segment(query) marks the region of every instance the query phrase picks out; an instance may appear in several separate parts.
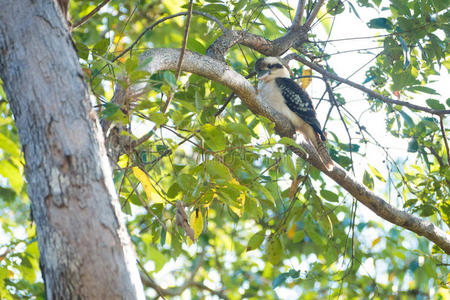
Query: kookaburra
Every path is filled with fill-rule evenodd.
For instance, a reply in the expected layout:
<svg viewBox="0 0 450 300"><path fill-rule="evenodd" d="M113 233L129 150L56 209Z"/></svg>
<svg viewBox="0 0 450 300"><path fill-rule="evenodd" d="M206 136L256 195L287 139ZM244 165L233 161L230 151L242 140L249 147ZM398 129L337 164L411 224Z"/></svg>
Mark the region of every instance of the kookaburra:
<svg viewBox="0 0 450 300"><path fill-rule="evenodd" d="M310 98L306 92L293 80L288 76L290 75L287 69L277 57L265 57L257 60L254 67L258 77L258 94L262 100L289 119L294 126L297 132L301 133L307 141L314 146L322 162L329 171L333 164L325 145L326 137L322 131Z"/></svg>

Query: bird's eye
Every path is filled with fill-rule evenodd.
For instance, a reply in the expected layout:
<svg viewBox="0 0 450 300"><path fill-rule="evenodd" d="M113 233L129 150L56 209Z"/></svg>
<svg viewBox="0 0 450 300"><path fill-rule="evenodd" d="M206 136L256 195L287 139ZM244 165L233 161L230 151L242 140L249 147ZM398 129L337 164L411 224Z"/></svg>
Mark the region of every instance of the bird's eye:
<svg viewBox="0 0 450 300"><path fill-rule="evenodd" d="M271 64L269 64L266 66L270 69L274 66Z"/></svg>
<svg viewBox="0 0 450 300"><path fill-rule="evenodd" d="M275 64L274 65L273 63L272 68L279 68L280 69L284 67L280 64L278 63Z"/></svg>

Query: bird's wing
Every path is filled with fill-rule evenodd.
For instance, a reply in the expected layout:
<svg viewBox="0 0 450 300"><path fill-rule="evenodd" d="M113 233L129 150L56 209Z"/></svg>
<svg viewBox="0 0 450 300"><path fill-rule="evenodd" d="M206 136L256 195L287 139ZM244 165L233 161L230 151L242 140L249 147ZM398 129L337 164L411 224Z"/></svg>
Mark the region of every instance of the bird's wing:
<svg viewBox="0 0 450 300"><path fill-rule="evenodd" d="M326 138L321 129L319 121L317 120L316 113L313 107L312 102L309 96L296 82L289 78L280 77L275 79L275 81L279 88L285 100L286 105L302 119L312 127L320 136L324 142Z"/></svg>

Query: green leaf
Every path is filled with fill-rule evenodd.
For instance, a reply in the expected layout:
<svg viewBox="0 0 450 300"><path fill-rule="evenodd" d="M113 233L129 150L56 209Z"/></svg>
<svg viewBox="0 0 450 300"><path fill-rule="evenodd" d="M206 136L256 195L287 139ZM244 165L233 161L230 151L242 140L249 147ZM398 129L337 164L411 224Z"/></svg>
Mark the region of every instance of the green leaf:
<svg viewBox="0 0 450 300"><path fill-rule="evenodd" d="M296 243L297 243L303 240L305 235L305 234L304 230L300 230L296 231L293 238L293 242Z"/></svg>
<svg viewBox="0 0 450 300"><path fill-rule="evenodd" d="M344 151L349 152L350 152L350 146L349 144L339 143L340 148ZM360 145L356 144L352 144L351 147L351 152L355 152L354 153L359 151L360 147Z"/></svg>
<svg viewBox="0 0 450 300"><path fill-rule="evenodd" d="M195 187L197 183L197 181L192 175L188 174L182 174L177 177L177 182L180 188L184 191L188 192L192 191Z"/></svg>
<svg viewBox="0 0 450 300"><path fill-rule="evenodd" d="M162 74L163 81L169 85L172 89L176 89L177 85L176 81L175 76L172 72L168 71L163 71Z"/></svg>
<svg viewBox="0 0 450 300"><path fill-rule="evenodd" d="M86 60L87 61L89 57L90 49L85 44L78 42L76 42L75 45L77 50L78 56L82 59Z"/></svg>
<svg viewBox="0 0 450 300"><path fill-rule="evenodd" d="M409 140L407 151L411 153L414 153L418 151L419 145L416 139L417 138L411 138L410 142Z"/></svg>
<svg viewBox="0 0 450 300"><path fill-rule="evenodd" d="M343 12L345 8L345 7L342 1L340 0L329 0L327 3L327 11L330 15L334 16Z"/></svg>
<svg viewBox="0 0 450 300"><path fill-rule="evenodd" d="M408 89L408 90L413 92L418 91L424 93L435 95L440 95L433 89L428 87L422 86L413 86L409 88Z"/></svg>
<svg viewBox="0 0 450 300"><path fill-rule="evenodd" d="M320 247L324 247L326 245L326 241L322 234L317 231L314 221L313 222L309 217L309 220L311 220L311 225L305 226L305 228L304 229L307 235L312 241L314 244Z"/></svg>
<svg viewBox="0 0 450 300"><path fill-rule="evenodd" d="M263 242L265 238L265 231L263 230L264 231L260 231L255 234L249 239L246 251L251 251L256 249L260 247L260 246Z"/></svg>
<svg viewBox="0 0 450 300"><path fill-rule="evenodd" d="M225 150L226 144L226 139L222 131L219 130L216 126L209 124L204 124L200 130L200 134L204 139L207 146L213 151L221 151Z"/></svg>
<svg viewBox="0 0 450 300"><path fill-rule="evenodd" d="M93 50L96 54L100 56L104 56L106 53L110 44L110 40L108 39L102 39L94 45Z"/></svg>
<svg viewBox="0 0 450 300"><path fill-rule="evenodd" d="M153 112L148 115L148 116L151 121L155 123L157 127L158 127L163 124L167 123L168 119L166 115L160 112Z"/></svg>
<svg viewBox="0 0 450 300"><path fill-rule="evenodd" d="M247 5L248 1L246 0L239 0L238 2L234 4L234 7L233 12L235 12L235 13L240 11Z"/></svg>
<svg viewBox="0 0 450 300"><path fill-rule="evenodd" d="M371 190L375 189L374 188L374 181L372 176L366 171L365 170L363 177L363 184L366 186Z"/></svg>
<svg viewBox="0 0 450 300"><path fill-rule="evenodd" d="M217 161L213 160L210 160L205 162L206 170L211 177L216 180L220 179L224 181L229 181L233 178L232 177L228 169L224 165Z"/></svg>
<svg viewBox="0 0 450 300"><path fill-rule="evenodd" d="M206 47L201 43L198 40L194 39L189 39L187 43L187 48L192 51L202 54L206 53Z"/></svg>
<svg viewBox="0 0 450 300"><path fill-rule="evenodd" d="M269 237L266 248L266 254L268 261L274 265L276 265L281 261L282 257L282 245L278 234L271 234Z"/></svg>
<svg viewBox="0 0 450 300"><path fill-rule="evenodd" d="M180 187L177 182L174 182L170 187L167 192L167 196L172 199L176 197L181 191Z"/></svg>
<svg viewBox="0 0 450 300"><path fill-rule="evenodd" d="M397 111L401 114L404 119L407 126L409 127L413 127L415 126L414 122L410 116L405 112L402 110Z"/></svg>
<svg viewBox="0 0 450 300"><path fill-rule="evenodd" d="M139 60L137 56L133 56L129 58L128 58L125 63L125 68L127 72L127 73L131 73L137 69L139 65Z"/></svg>
<svg viewBox="0 0 450 300"><path fill-rule="evenodd" d="M148 253L147 254L155 264L155 268L154 272L158 272L163 268L165 264L168 260L166 256L159 250L154 247L147 245L148 249Z"/></svg>
<svg viewBox="0 0 450 300"><path fill-rule="evenodd" d="M280 275L275 278L272 282L272 289L274 289L276 288L285 282L288 277L289 277L287 273L281 273Z"/></svg>
<svg viewBox="0 0 450 300"><path fill-rule="evenodd" d="M220 12L227 14L229 13L228 8L227 6L220 4L207 4L209 5L202 6L201 10L205 12L208 12L216 14Z"/></svg>
<svg viewBox="0 0 450 300"><path fill-rule="evenodd" d="M283 160L283 165L289 174L294 178L298 177L297 176L297 172L294 165L292 161L292 157L288 155L286 155L285 157L284 155L282 162Z"/></svg>
<svg viewBox="0 0 450 300"><path fill-rule="evenodd" d="M294 147L302 150L304 149L299 145L292 139L287 137L283 137L277 142L280 144L281 144Z"/></svg>
<svg viewBox="0 0 450 300"><path fill-rule="evenodd" d="M290 277L294 279L298 278L300 275L300 271L297 271L293 269L290 269L288 272L282 273L278 276L272 281L272 289L274 289L281 285L282 284Z"/></svg>
<svg viewBox="0 0 450 300"><path fill-rule="evenodd" d="M332 202L338 202L339 198L339 196L333 192L328 190L322 190L321 189L320 194L325 200Z"/></svg>
<svg viewBox="0 0 450 300"><path fill-rule="evenodd" d="M103 104L104 108L101 113L101 118L104 119L112 121L117 121L125 124L128 123L128 117L121 111L119 106L113 103L107 103Z"/></svg>
<svg viewBox="0 0 450 300"><path fill-rule="evenodd" d="M275 200L273 196L267 188L260 184L256 182L255 181L255 186L257 186L257 188L256 189L260 191L266 198L268 200L273 204L275 205Z"/></svg>
<svg viewBox="0 0 450 300"><path fill-rule="evenodd" d="M429 107L436 110L445 110L445 106L438 101L439 100L431 99L427 99L426 102Z"/></svg>
<svg viewBox="0 0 450 300"><path fill-rule="evenodd" d="M382 29L391 30L393 29L393 25L391 21L389 19L385 18L377 18L370 20L367 24L369 28L375 28Z"/></svg>
<svg viewBox="0 0 450 300"><path fill-rule="evenodd" d="M353 11L356 16L361 20L362 20L358 13L357 12L355 8L351 2L351 1L346 2L350 5L350 10Z"/></svg>

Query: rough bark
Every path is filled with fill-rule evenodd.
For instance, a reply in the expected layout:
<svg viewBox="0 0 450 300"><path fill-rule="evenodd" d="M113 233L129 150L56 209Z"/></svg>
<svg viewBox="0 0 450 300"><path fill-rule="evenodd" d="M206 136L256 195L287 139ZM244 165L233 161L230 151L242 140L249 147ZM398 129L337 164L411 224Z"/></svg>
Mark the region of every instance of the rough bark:
<svg viewBox="0 0 450 300"><path fill-rule="evenodd" d="M135 254L123 221L112 179L112 173L106 154L103 137L96 114L91 105L88 91L66 23L54 0L0 0L0 75L15 118L26 162L25 168L33 217L36 223L41 267L48 299L144 299L143 290L136 264Z"/></svg>
<svg viewBox="0 0 450 300"><path fill-rule="evenodd" d="M371 191L337 164L332 170L327 170L322 164L313 147L299 138L298 144L309 153L307 155L298 148L292 149L295 153L304 158L344 188L358 200L382 218L388 221L425 237L443 249L446 253L450 254L450 236L430 222L407 213L389 204L381 197ZM223 84L234 91L252 112L265 116L274 122L277 133L281 136L293 137L294 129L289 120L258 99L254 87L241 75L230 68L223 62L204 55L186 51L181 68L184 71L191 72ZM166 49L152 49L142 53L142 59L149 57L154 58L146 67L150 73L162 70L176 70L180 53L179 49ZM143 86L135 87L135 89L139 89Z"/></svg>

